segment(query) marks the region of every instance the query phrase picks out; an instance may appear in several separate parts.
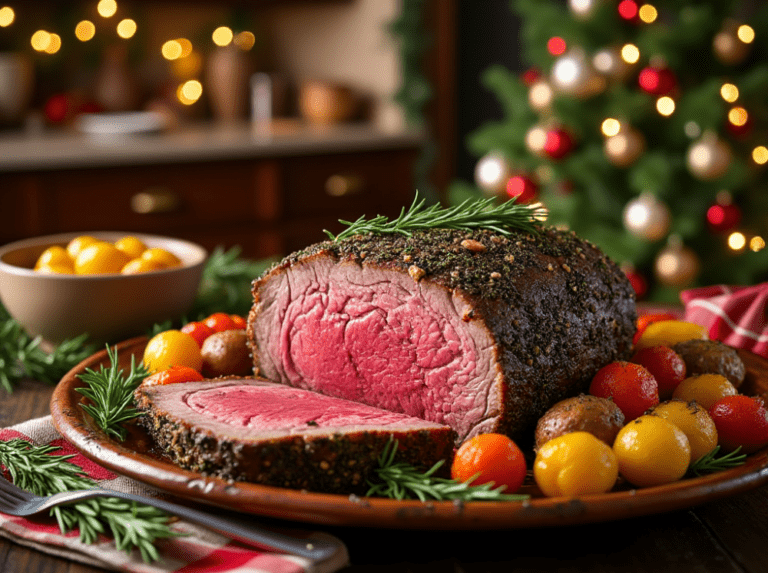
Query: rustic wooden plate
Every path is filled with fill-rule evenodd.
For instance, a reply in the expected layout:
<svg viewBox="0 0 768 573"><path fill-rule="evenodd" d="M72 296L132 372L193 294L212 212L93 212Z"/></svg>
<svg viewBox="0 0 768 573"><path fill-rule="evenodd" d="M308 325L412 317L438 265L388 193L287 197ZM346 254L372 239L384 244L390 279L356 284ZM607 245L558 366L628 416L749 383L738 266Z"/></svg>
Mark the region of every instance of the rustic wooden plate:
<svg viewBox="0 0 768 573"><path fill-rule="evenodd" d="M121 443L107 436L78 405L84 397L75 390L83 384L77 376L87 368L96 369L110 361L105 350L90 357L67 374L56 388L51 401L51 411L56 429L82 454L105 467L176 496L201 503L258 515L319 524L384 528L441 529L455 530L534 527L577 524L626 518L680 509L744 492L768 482L768 447L752 455L743 466L703 477L683 480L669 485L640 489L626 489L605 494L586 496L577 499L536 497L535 486L528 486L533 497L527 502L472 502L468 503L403 501L316 493L222 480L183 470L152 453L149 437L139 427L132 427L128 439ZM750 394L768 395L768 361L744 351L742 355L748 372L743 391ZM129 368L131 356L141 358L147 339L142 336L122 343L117 346L121 365Z"/></svg>

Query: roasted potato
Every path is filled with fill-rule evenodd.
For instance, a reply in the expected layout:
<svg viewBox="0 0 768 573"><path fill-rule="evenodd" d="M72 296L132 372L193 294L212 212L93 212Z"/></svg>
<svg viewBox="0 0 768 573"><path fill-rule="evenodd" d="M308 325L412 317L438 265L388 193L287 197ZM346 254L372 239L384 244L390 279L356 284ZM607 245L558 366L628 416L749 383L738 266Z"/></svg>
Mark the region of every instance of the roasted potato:
<svg viewBox="0 0 768 573"><path fill-rule="evenodd" d="M543 444L552 439L571 432L580 431L586 431L611 446L619 430L623 427L625 419L624 414L612 400L590 395L582 394L578 396L560 401L550 408L538 421L535 433L536 449L540 448Z"/></svg>
<svg viewBox="0 0 768 573"><path fill-rule="evenodd" d="M700 374L720 374L725 377L738 389L745 377L745 367L736 350L718 341L710 340L699 340L695 339L675 344L673 348L683 359L686 364L688 377Z"/></svg>
<svg viewBox="0 0 768 573"><path fill-rule="evenodd" d="M203 343L201 350L203 360L202 373L207 377L249 375L253 373L253 362L246 342L247 336L245 330L227 330L209 335Z"/></svg>

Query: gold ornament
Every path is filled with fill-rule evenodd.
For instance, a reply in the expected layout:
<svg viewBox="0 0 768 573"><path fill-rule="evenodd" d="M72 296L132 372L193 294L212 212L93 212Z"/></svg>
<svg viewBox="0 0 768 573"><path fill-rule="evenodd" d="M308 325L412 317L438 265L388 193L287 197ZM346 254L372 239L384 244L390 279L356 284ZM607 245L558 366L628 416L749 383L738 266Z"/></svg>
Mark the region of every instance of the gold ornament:
<svg viewBox="0 0 768 573"><path fill-rule="evenodd" d="M530 107L537 112L545 112L550 109L554 95L554 91L551 85L545 80L538 80L531 85L529 90L528 97Z"/></svg>
<svg viewBox="0 0 768 573"><path fill-rule="evenodd" d="M618 133L607 138L604 144L604 152L609 161L614 165L622 168L627 167L635 162L642 154L645 148L645 141L642 135L639 131L622 125L622 129Z"/></svg>
<svg viewBox="0 0 768 573"><path fill-rule="evenodd" d="M707 132L690 147L687 154L687 165L690 172L696 177L701 180L707 181L716 179L724 175L728 170L732 161L732 153L728 144L711 132Z"/></svg>
<svg viewBox="0 0 768 573"><path fill-rule="evenodd" d="M716 58L722 63L726 65L736 65L744 61L750 52L751 43L753 36L744 33L744 26L732 20L728 20L720 31L715 36L713 40L713 51Z"/></svg>
<svg viewBox="0 0 768 573"><path fill-rule="evenodd" d="M654 267L655 274L658 281L665 286L677 288L684 288L693 283L698 276L700 269L700 260L693 250L683 245L679 238L674 238L657 256Z"/></svg>
<svg viewBox="0 0 768 573"><path fill-rule="evenodd" d="M505 192L506 184L511 174L510 167L504 155L499 152L490 152L481 158L477 163L475 167L475 182L480 188L486 196L494 196Z"/></svg>
<svg viewBox="0 0 768 573"><path fill-rule="evenodd" d="M535 125L527 131L525 138L525 144L528 151L535 155L543 157L545 155L544 151L547 135L547 130L543 127L539 125Z"/></svg>
<svg viewBox="0 0 768 573"><path fill-rule="evenodd" d="M628 232L639 238L652 242L662 238L669 232L671 217L668 207L651 193L643 193L638 197L628 202L623 211L623 219L624 225Z"/></svg>
<svg viewBox="0 0 768 573"><path fill-rule="evenodd" d="M605 80L594 71L591 65L587 60L582 49L573 49L559 57L552 66L550 79L553 87L559 92L580 97L589 97L603 90L605 86Z"/></svg>

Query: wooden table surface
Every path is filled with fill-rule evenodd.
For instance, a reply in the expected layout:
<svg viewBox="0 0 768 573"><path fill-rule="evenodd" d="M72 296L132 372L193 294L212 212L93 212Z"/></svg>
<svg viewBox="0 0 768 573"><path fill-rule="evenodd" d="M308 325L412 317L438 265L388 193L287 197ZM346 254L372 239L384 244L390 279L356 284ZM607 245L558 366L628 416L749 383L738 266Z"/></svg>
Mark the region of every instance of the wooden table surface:
<svg viewBox="0 0 768 573"><path fill-rule="evenodd" d="M538 529L469 532L398 531L357 528L325 528L346 542L352 563L342 573L376 573L392 571L407 573L500 573L548 571L590 573L604 572L651 573L724 573L765 573L768 569L768 485L746 493L687 510L608 523ZM0 539L0 572L5 573L92 573L99 570L44 554ZM23 381L11 395L3 393L0 399L0 423L3 427L50 413L48 404L53 387L34 381Z"/></svg>

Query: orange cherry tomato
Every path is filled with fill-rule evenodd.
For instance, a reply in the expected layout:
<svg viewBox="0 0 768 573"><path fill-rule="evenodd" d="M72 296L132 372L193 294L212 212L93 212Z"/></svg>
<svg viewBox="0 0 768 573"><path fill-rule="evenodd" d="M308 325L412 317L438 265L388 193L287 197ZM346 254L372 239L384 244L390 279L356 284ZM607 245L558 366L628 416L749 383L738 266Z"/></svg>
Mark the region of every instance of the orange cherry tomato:
<svg viewBox="0 0 768 573"><path fill-rule="evenodd" d="M478 485L493 482L495 487L504 486L504 493L514 493L521 487L526 475L527 469L525 459L521 450L509 437L499 434L489 433L476 436L464 442L457 451L451 469L451 477L458 481L465 482L471 480L471 484Z"/></svg>
<svg viewBox="0 0 768 573"><path fill-rule="evenodd" d="M233 322L236 326L236 329L246 329L247 323L246 325L246 320L244 317L234 314L230 315L230 316Z"/></svg>
<svg viewBox="0 0 768 573"><path fill-rule="evenodd" d="M213 313L202 321L214 332L220 332L228 330L234 330L238 329L236 321L232 317L231 315L221 312L217 313Z"/></svg>
<svg viewBox="0 0 768 573"><path fill-rule="evenodd" d="M199 381L204 379L201 373L191 367L185 366L173 366L167 369L162 370L146 378L142 383L145 386L170 384L175 383L180 383L192 381Z"/></svg>
<svg viewBox="0 0 768 573"><path fill-rule="evenodd" d="M194 321L188 323L180 328L180 330L192 336L201 348L207 337L214 333L213 329L203 322L201 321Z"/></svg>

